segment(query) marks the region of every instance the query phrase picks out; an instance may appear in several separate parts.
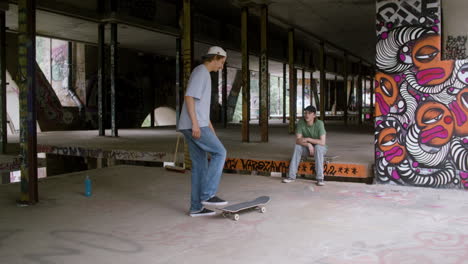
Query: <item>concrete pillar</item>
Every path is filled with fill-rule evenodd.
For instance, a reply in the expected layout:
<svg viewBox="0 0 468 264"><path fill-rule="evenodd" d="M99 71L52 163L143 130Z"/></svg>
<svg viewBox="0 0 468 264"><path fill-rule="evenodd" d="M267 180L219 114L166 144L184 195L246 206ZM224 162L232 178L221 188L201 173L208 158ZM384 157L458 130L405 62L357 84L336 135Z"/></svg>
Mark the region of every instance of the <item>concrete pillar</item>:
<svg viewBox="0 0 468 264"><path fill-rule="evenodd" d="M96 158L96 168L98 169L103 168L103 158Z"/></svg>
<svg viewBox="0 0 468 264"><path fill-rule="evenodd" d="M283 123L286 123L286 93L287 79L287 75L286 68L287 64L285 63L283 63Z"/></svg>
<svg viewBox="0 0 468 264"><path fill-rule="evenodd" d="M332 104L332 108L334 104L335 106L334 110L332 114L336 116L336 112L338 107L337 91L338 89L338 82L337 78L338 74L337 64L337 60L338 59L334 58L334 70L335 74L334 83L334 99Z"/></svg>
<svg viewBox="0 0 468 264"><path fill-rule="evenodd" d="M182 98L183 98L181 83L181 72L184 72L181 68L181 55L182 51L181 46L181 38L176 38L176 49L175 68L175 72L176 76L175 77L176 83L175 87L176 91L175 90L176 100L176 124L178 124L180 116ZM154 109L153 112L154 114Z"/></svg>
<svg viewBox="0 0 468 264"><path fill-rule="evenodd" d="M219 110L218 106L219 98L219 89L218 85L219 81L219 71L215 71L217 72L212 72L210 73L211 81L211 85L212 89L211 90L210 117L212 124L213 124L219 121Z"/></svg>
<svg viewBox="0 0 468 264"><path fill-rule="evenodd" d="M268 9L267 5L261 5L260 29L261 33L260 48L260 71L259 69L260 77L260 82L259 86L260 90L260 115L259 122L261 133L261 142L268 142L268 138L269 108L269 80L268 57Z"/></svg>
<svg viewBox="0 0 468 264"><path fill-rule="evenodd" d="M193 59L193 45L192 32L191 9L191 0L183 0L182 35L182 46L183 74L183 97L185 94L192 69ZM190 156L188 150L188 145L184 143L184 161L186 169L191 169L191 161Z"/></svg>
<svg viewBox="0 0 468 264"><path fill-rule="evenodd" d="M358 124L361 125L363 120L362 116L363 112L363 88L362 81L363 83L362 72L362 62L360 61L358 65L358 76L357 93L356 100L357 98L358 115Z"/></svg>
<svg viewBox="0 0 468 264"><path fill-rule="evenodd" d="M0 154L6 154L7 150L7 115L6 84L7 86L6 79L6 21L5 17L6 17L4 10L0 10Z"/></svg>
<svg viewBox="0 0 468 264"><path fill-rule="evenodd" d="M313 79L313 73L311 73L311 87L313 94L316 109L319 109L320 103L319 97L318 93L317 80Z"/></svg>
<svg viewBox="0 0 468 264"><path fill-rule="evenodd" d="M347 125L348 113L348 95L347 97L348 89L348 57L346 53L344 53L344 61L343 72L344 86L343 84L345 97L344 114L344 124Z"/></svg>
<svg viewBox="0 0 468 264"><path fill-rule="evenodd" d="M110 55L110 65L111 97L111 133L112 137L118 137L117 118L116 92L118 88L118 48L117 35L118 37L117 27L117 23L111 23L111 32Z"/></svg>
<svg viewBox="0 0 468 264"><path fill-rule="evenodd" d="M248 8L244 6L241 10L241 43L242 65L242 142L250 142L249 132L250 110L250 81L249 58L248 33Z"/></svg>
<svg viewBox="0 0 468 264"><path fill-rule="evenodd" d="M223 127L226 128L227 128L227 64L225 64L223 69L222 72L222 113Z"/></svg>
<svg viewBox="0 0 468 264"><path fill-rule="evenodd" d="M19 87L20 121L20 154L22 158L20 167L21 173L21 193L19 203L25 205L30 204L34 204L38 202L37 167L37 160L36 109L36 61L35 57L36 49L35 41L36 33L36 0L18 0L18 44L19 54L18 54L20 77L17 83Z"/></svg>
<svg viewBox="0 0 468 264"><path fill-rule="evenodd" d="M279 77L277 77L278 94L277 101L278 109L277 107L276 112L275 114L278 115L280 114L280 109L281 103L282 103L280 98L282 93L281 84L281 78Z"/></svg>
<svg viewBox="0 0 468 264"><path fill-rule="evenodd" d="M324 42L321 42L320 45L320 118L323 122L325 119L325 94L327 90L326 87L327 87L326 78L325 65L326 61L325 46Z"/></svg>
<svg viewBox="0 0 468 264"><path fill-rule="evenodd" d="M374 111L374 95L375 81L376 80L371 77L370 80L370 112L373 118L375 116ZM371 76L375 76L375 74L371 74Z"/></svg>
<svg viewBox="0 0 468 264"><path fill-rule="evenodd" d="M106 74L105 65L105 25L106 24L102 23L98 25L98 118L99 136L105 136L105 115L106 117L104 104L105 90L105 79Z"/></svg>
<svg viewBox="0 0 468 264"><path fill-rule="evenodd" d="M296 112L297 104L296 106L297 85L294 65L295 53L294 55L295 47L295 42L294 29L290 29L288 33L288 51L289 73L289 103L290 101L289 109L290 107L289 116L289 133L294 135L296 128Z"/></svg>
<svg viewBox="0 0 468 264"><path fill-rule="evenodd" d="M301 110L303 118L304 116L305 100L305 92L306 88L305 75L305 70L303 67L302 72L302 108Z"/></svg>
<svg viewBox="0 0 468 264"><path fill-rule="evenodd" d="M111 167L116 166L117 162L116 159L110 158L108 158L107 161L107 167Z"/></svg>

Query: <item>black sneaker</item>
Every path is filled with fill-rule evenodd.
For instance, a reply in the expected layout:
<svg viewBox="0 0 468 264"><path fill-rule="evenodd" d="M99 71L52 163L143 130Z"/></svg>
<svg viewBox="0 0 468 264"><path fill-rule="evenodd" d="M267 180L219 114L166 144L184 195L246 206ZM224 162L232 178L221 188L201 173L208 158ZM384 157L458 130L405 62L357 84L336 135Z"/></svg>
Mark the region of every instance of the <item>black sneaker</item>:
<svg viewBox="0 0 468 264"><path fill-rule="evenodd" d="M196 212L190 212L190 214L188 214L192 217L205 216L215 215L215 212L211 210L204 208L200 211Z"/></svg>
<svg viewBox="0 0 468 264"><path fill-rule="evenodd" d="M228 202L216 196L213 197L206 201L205 201L200 202L204 205L227 205L228 203Z"/></svg>

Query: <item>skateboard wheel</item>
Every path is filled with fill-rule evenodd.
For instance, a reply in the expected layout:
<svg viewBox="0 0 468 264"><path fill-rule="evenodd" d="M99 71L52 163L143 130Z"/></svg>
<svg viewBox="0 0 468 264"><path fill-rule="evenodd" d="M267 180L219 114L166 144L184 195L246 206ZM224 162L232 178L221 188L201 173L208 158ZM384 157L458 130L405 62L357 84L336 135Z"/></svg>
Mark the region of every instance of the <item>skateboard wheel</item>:
<svg viewBox="0 0 468 264"><path fill-rule="evenodd" d="M260 209L261 213L265 213L266 211L266 207L261 207Z"/></svg>
<svg viewBox="0 0 468 264"><path fill-rule="evenodd" d="M233 219L236 221L238 221L240 218L239 214L234 214Z"/></svg>

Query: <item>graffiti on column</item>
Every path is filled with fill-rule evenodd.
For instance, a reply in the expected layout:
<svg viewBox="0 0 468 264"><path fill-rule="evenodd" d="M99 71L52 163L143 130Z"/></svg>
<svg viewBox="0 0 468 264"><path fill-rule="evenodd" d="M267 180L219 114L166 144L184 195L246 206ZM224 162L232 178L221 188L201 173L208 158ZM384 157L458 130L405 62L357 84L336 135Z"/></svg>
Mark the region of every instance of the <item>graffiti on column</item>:
<svg viewBox="0 0 468 264"><path fill-rule="evenodd" d="M377 72L375 78L376 115L375 132L376 177L378 182L417 186L452 188L468 188L468 60L441 60L441 35L440 4L439 0L383 0L377 2L377 31L376 60Z"/></svg>
<svg viewBox="0 0 468 264"><path fill-rule="evenodd" d="M445 46L444 59L454 59L452 60L460 59L464 59L467 57L466 54L466 46L467 36L448 36L447 41Z"/></svg>

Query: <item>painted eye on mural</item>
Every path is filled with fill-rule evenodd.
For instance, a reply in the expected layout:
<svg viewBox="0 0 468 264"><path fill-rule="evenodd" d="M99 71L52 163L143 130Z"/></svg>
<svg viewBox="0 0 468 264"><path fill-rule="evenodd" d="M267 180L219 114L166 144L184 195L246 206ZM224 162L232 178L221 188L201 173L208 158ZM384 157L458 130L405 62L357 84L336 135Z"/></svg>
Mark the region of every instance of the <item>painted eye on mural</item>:
<svg viewBox="0 0 468 264"><path fill-rule="evenodd" d="M460 98L461 98L462 104L467 110L468 108L468 92L464 93L463 93Z"/></svg>
<svg viewBox="0 0 468 264"><path fill-rule="evenodd" d="M416 52L415 57L419 62L426 63L431 61L438 55L439 51L437 48L428 45L421 48Z"/></svg>
<svg viewBox="0 0 468 264"><path fill-rule="evenodd" d="M439 109L432 108L432 109L427 110L424 114L422 118L422 122L425 124L432 124L442 119L443 115L443 111Z"/></svg>
<svg viewBox="0 0 468 264"><path fill-rule="evenodd" d="M392 134L394 133L390 134L389 134L385 136L382 140L381 145L384 146L390 146L396 143L396 134Z"/></svg>
<svg viewBox="0 0 468 264"><path fill-rule="evenodd" d="M382 76L380 83L381 88L385 95L389 97L392 97L393 93L393 86L391 82L387 79L383 77Z"/></svg>

